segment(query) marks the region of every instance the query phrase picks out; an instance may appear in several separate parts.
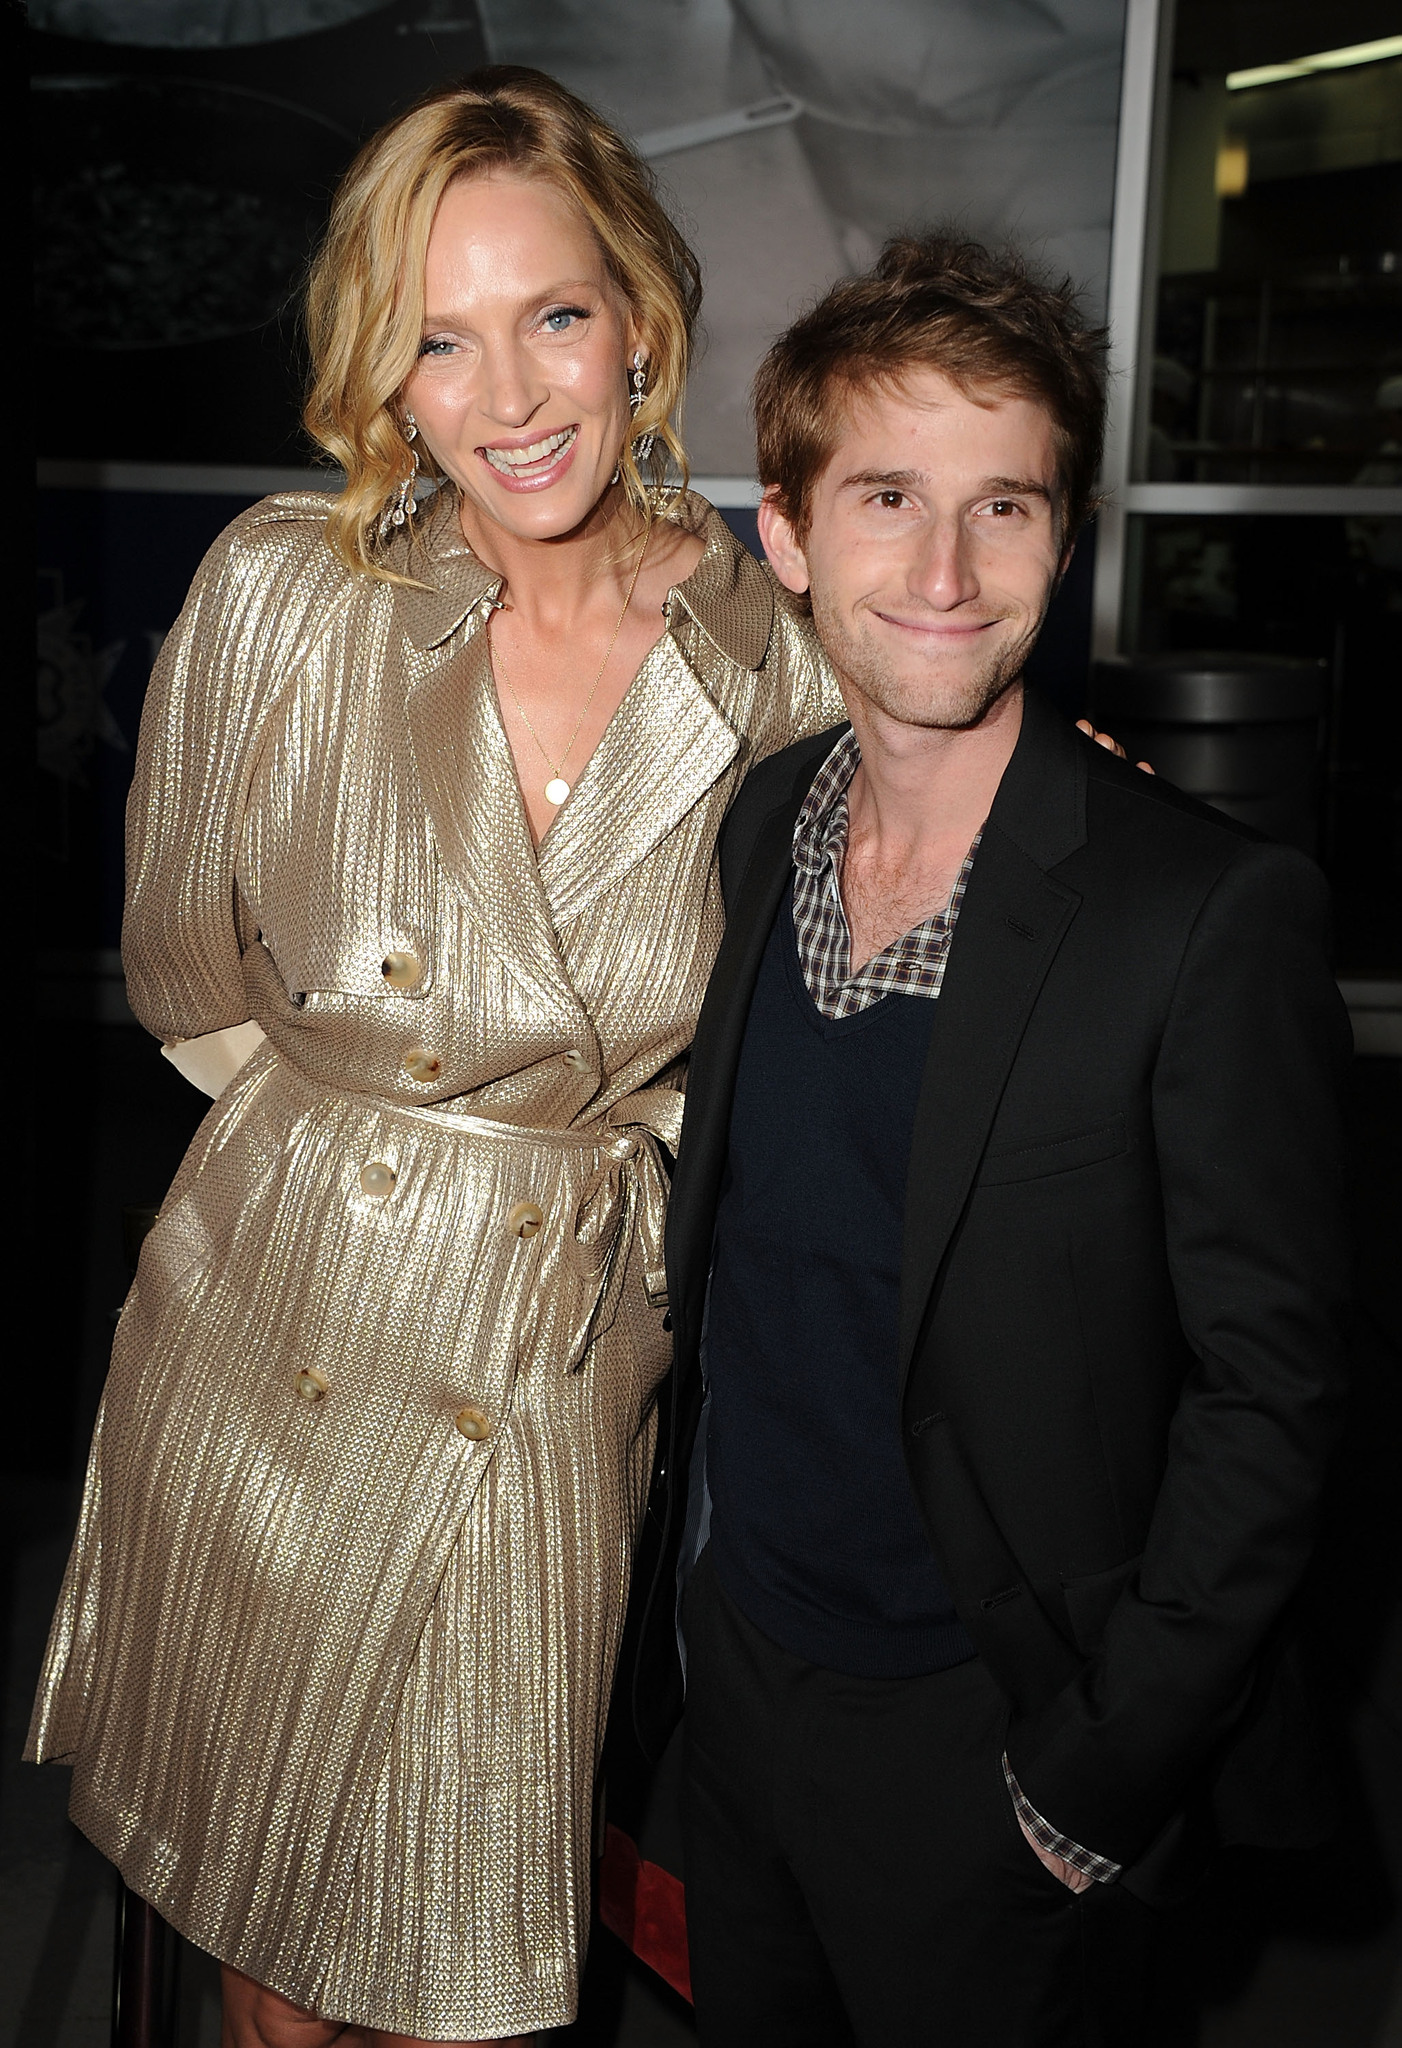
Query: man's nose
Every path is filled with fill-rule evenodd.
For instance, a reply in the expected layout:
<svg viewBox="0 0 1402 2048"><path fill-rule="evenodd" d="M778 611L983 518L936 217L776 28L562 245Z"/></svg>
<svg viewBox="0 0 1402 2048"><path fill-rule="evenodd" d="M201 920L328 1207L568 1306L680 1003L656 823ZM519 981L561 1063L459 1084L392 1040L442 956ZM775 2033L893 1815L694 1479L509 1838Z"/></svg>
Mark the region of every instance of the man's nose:
<svg viewBox="0 0 1402 2048"><path fill-rule="evenodd" d="M962 519L933 519L923 530L909 570L909 587L912 593L938 609L949 609L977 597L980 587L974 564L972 540Z"/></svg>

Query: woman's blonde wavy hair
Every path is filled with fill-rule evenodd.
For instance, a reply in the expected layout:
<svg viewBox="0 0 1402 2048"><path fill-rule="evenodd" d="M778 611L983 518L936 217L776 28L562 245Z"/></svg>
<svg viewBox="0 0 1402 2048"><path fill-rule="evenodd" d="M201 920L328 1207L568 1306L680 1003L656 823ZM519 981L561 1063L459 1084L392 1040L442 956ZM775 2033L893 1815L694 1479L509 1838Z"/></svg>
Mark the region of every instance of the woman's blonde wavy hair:
<svg viewBox="0 0 1402 2048"><path fill-rule="evenodd" d="M424 270L430 230L442 193L455 178L501 167L548 179L576 205L599 243L610 275L631 309L647 364L647 388L630 433L656 437L643 471L630 438L620 456L621 481L635 509L651 517L670 458L685 479L689 471L677 428L701 292L697 259L661 207L649 167L617 132L558 82L532 68L486 66L423 100L372 138L357 155L337 190L326 235L310 272L306 313L313 376L303 420L310 435L345 470L346 486L333 502L328 537L350 568L385 580L400 581L383 563L377 529L385 508L413 464L397 400L418 359L422 335Z"/></svg>

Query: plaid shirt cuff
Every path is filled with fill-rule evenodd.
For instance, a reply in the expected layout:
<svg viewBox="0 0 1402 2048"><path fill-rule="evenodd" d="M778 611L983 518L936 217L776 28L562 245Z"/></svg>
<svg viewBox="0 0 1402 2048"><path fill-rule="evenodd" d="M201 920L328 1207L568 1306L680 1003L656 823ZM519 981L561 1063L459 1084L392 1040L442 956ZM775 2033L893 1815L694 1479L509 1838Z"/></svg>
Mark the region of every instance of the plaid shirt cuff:
<svg viewBox="0 0 1402 2048"><path fill-rule="evenodd" d="M1018 1817L1038 1846L1047 1853L1058 1856L1074 1869L1100 1883L1111 1883L1119 1877L1123 1866L1084 1848L1052 1827L1027 1800L1011 1770L1005 1753L1002 1762L1004 1777Z"/></svg>

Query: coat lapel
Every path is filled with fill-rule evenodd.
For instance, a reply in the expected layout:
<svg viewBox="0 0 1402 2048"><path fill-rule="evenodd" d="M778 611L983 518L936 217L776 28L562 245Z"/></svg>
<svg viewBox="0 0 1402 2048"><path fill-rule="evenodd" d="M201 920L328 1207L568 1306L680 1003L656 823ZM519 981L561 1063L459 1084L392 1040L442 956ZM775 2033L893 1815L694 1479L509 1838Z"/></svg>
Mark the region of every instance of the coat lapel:
<svg viewBox="0 0 1402 2048"><path fill-rule="evenodd" d="M1080 904L1077 893L1046 872L1084 841L1085 766L1072 730L1055 712L1028 695L1019 741L993 805L959 915L936 1011L914 1126L907 1187L900 1316L900 1369L904 1383L938 1277L973 1183L1011 1068L1044 979Z"/></svg>
<svg viewBox="0 0 1402 2048"><path fill-rule="evenodd" d="M480 624L464 643L437 650L409 691L409 733L437 849L474 924L495 953L545 1004L580 1007L561 956L516 776L516 766L496 709L485 632Z"/></svg>
<svg viewBox="0 0 1402 2048"><path fill-rule="evenodd" d="M500 584L463 546L460 552L450 541L428 564L438 588L396 591L396 609L405 629L408 677L407 720L419 779L438 851L476 928L513 975L547 1005L577 1013L580 1005L562 960L507 741L497 710L486 635L487 606Z"/></svg>
<svg viewBox="0 0 1402 2048"><path fill-rule="evenodd" d="M739 751L738 735L714 704L668 633L649 653L565 804L550 827L538 853L542 885L559 924L568 923L644 859L715 783Z"/></svg>
<svg viewBox="0 0 1402 2048"><path fill-rule="evenodd" d="M647 657L539 850L542 882L558 923L567 924L646 857L728 769L739 750L739 738L679 646L673 629L685 618L695 624L741 680L764 662L772 629L775 600L769 579L715 511L690 496L679 509L679 523L705 538L705 552L689 577L670 592L664 610L669 628Z"/></svg>

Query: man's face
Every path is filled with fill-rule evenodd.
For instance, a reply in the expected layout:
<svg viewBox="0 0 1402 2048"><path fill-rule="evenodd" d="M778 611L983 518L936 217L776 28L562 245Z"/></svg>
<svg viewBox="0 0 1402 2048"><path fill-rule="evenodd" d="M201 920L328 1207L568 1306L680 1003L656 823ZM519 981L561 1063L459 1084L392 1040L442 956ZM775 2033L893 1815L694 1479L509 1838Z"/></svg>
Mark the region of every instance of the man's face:
<svg viewBox="0 0 1402 2048"><path fill-rule="evenodd" d="M1057 482L1051 419L1039 403L987 393L971 399L935 370L917 366L894 391L877 390L860 400L813 492L811 528L801 542L770 502L761 507L760 532L778 576L793 591L810 590L818 635L845 684L876 709L904 725L949 729L975 726L1021 673L1070 550L1062 547L1056 510Z"/></svg>

